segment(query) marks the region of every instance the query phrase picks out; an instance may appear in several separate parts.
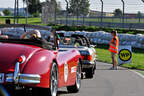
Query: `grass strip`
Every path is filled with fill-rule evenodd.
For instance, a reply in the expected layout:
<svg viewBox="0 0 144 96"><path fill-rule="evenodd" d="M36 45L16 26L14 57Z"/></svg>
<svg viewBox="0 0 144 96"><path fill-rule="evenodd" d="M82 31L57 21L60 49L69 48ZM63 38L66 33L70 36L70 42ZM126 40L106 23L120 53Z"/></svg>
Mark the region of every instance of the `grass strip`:
<svg viewBox="0 0 144 96"><path fill-rule="evenodd" d="M132 51L132 63L130 64L125 64L122 65L120 66L128 68L133 69L144 70L144 50L142 49L137 49L133 48ZM108 46L106 45L98 45L96 49L97 53L97 57L98 61L109 63L112 63L111 56L111 54L108 50Z"/></svg>

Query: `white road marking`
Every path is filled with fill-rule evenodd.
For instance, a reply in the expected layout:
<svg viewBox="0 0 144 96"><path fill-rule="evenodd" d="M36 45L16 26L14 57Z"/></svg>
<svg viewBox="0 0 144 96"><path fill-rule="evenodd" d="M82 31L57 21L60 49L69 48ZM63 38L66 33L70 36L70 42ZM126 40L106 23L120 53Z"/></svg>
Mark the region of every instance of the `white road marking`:
<svg viewBox="0 0 144 96"><path fill-rule="evenodd" d="M143 78L144 78L144 75L143 75L140 73L134 70L129 70L132 72L138 75Z"/></svg>

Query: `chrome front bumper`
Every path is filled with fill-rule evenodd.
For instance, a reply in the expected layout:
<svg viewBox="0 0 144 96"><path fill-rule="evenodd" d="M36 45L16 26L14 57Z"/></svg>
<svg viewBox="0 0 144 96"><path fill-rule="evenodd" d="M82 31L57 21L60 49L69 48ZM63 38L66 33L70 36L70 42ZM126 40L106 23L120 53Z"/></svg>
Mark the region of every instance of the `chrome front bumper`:
<svg viewBox="0 0 144 96"><path fill-rule="evenodd" d="M36 74L18 74L18 78L17 76L16 80L14 80L14 75L12 74L6 74L6 81L5 79L6 83L10 83L21 84L39 84L40 82L40 75Z"/></svg>

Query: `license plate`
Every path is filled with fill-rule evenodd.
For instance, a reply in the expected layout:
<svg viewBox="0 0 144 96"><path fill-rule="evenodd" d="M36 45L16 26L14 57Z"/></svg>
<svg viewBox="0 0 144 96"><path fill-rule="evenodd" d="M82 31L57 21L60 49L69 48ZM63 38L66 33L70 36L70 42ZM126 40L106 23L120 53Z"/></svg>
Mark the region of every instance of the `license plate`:
<svg viewBox="0 0 144 96"><path fill-rule="evenodd" d="M0 83L3 83L4 81L4 73L0 73Z"/></svg>

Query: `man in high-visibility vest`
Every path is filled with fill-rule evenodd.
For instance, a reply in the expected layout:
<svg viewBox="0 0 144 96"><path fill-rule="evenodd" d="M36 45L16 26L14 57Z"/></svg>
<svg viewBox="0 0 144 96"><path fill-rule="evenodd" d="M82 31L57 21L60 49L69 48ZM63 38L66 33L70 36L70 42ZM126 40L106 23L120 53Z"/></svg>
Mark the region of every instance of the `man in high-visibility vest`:
<svg viewBox="0 0 144 96"><path fill-rule="evenodd" d="M118 54L118 52L119 40L117 36L117 31L112 31L111 34L113 37L110 43L109 44L109 50L111 53L113 66L111 69L117 69L117 65L116 54Z"/></svg>

